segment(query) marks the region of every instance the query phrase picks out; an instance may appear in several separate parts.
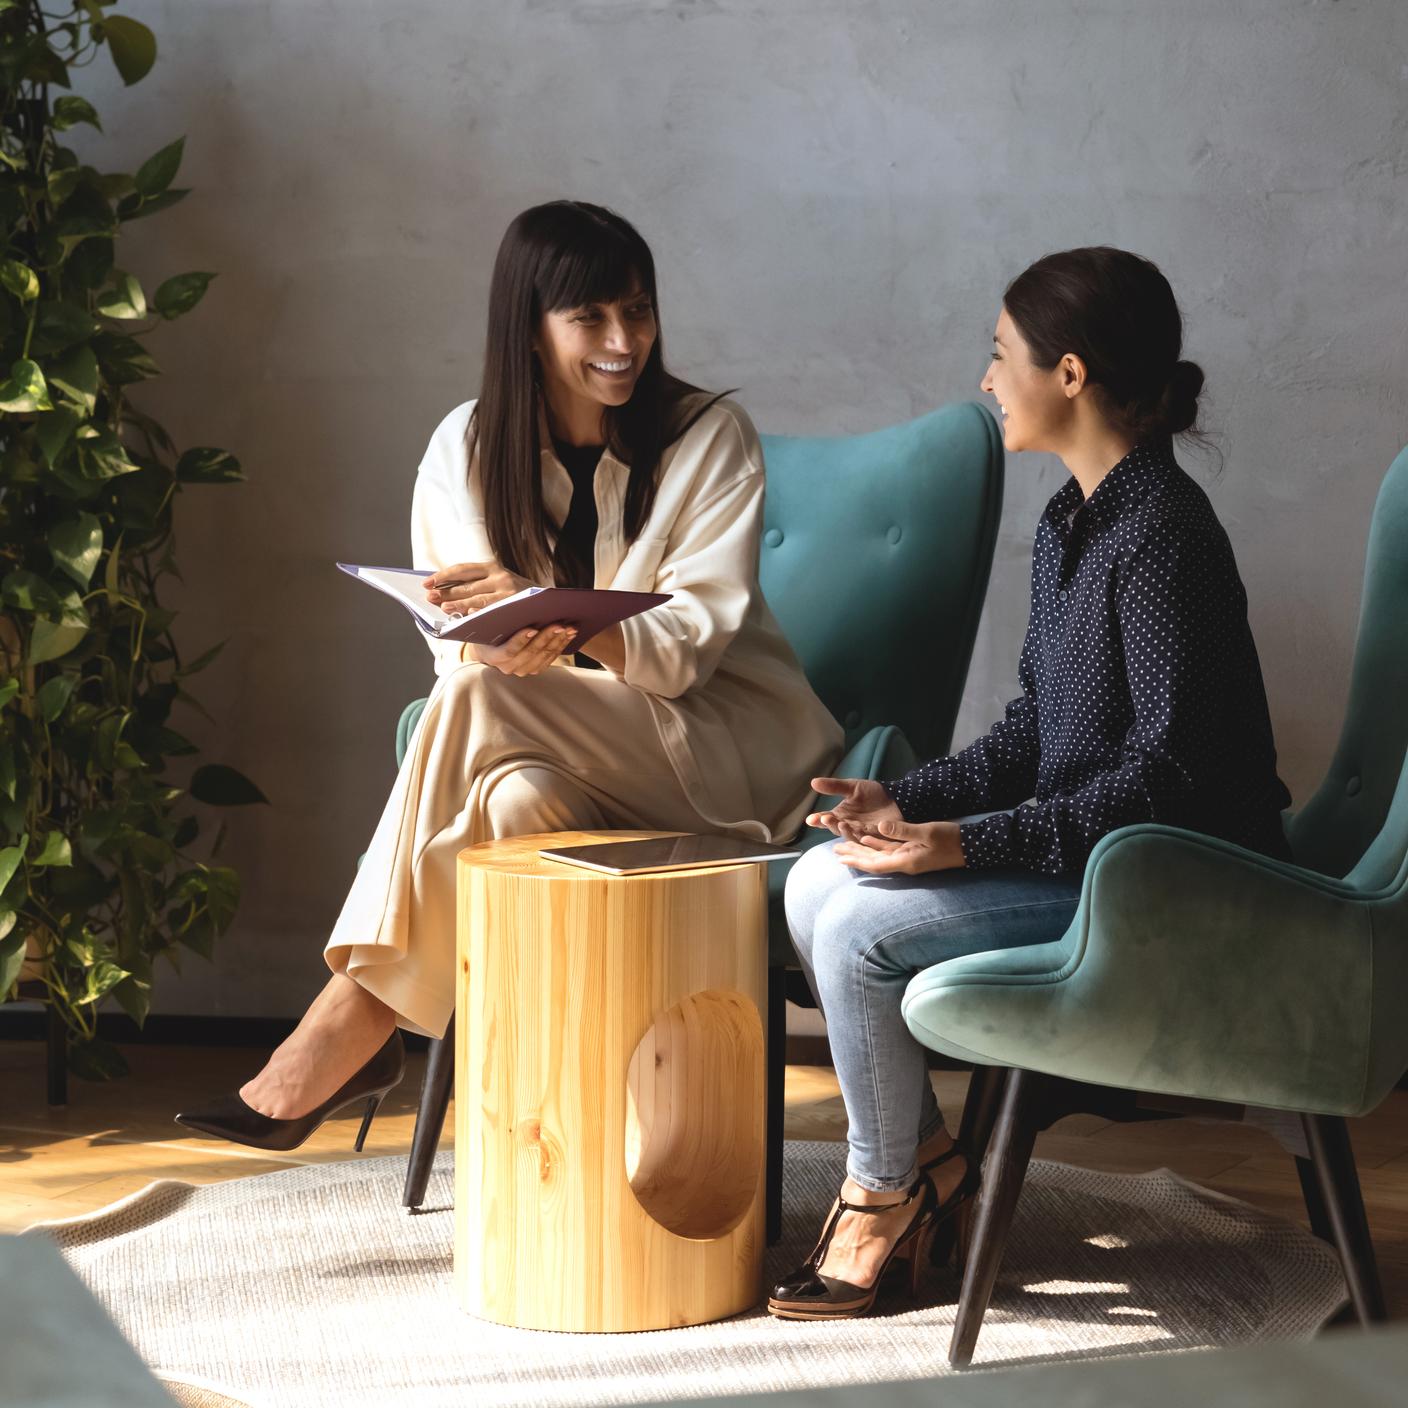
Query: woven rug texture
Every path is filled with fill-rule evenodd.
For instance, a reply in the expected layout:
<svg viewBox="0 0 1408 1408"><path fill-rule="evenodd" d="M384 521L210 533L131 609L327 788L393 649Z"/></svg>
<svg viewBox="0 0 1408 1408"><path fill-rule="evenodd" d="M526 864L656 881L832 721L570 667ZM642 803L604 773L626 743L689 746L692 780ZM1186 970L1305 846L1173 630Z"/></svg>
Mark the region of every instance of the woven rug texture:
<svg viewBox="0 0 1408 1408"><path fill-rule="evenodd" d="M917 1302L896 1288L866 1318L828 1322L782 1321L758 1310L712 1325L637 1333L588 1335L517 1330L480 1321L459 1310L452 1283L453 1153L437 1156L424 1210L413 1216L400 1206L404 1156L312 1165L202 1187L165 1179L85 1218L37 1224L23 1235L50 1236L149 1366L158 1374L219 1387L254 1408L495 1408L622 1404L944 1375L959 1281L954 1268L927 1269ZM1345 1289L1334 1251L1296 1226L1162 1171L1132 1177L1032 1161L974 1366L1005 1366L1310 1337L1344 1303ZM843 1176L843 1145L797 1142L787 1145L784 1241L767 1253L768 1284L806 1257Z"/></svg>

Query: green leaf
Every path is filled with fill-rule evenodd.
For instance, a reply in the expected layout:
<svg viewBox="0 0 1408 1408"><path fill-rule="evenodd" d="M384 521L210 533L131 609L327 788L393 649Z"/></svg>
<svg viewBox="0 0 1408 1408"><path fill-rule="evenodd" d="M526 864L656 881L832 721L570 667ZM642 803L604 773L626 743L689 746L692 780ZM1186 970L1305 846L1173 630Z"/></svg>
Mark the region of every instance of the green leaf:
<svg viewBox="0 0 1408 1408"><path fill-rule="evenodd" d="M255 784L238 771L225 765L210 764L198 768L191 779L189 790L193 798L211 805L226 806L268 803L268 799Z"/></svg>
<svg viewBox="0 0 1408 1408"><path fill-rule="evenodd" d="M6 576L0 586L0 597L6 604L27 611L54 613L60 609L60 597L50 583L36 573L23 569L15 569Z"/></svg>
<svg viewBox="0 0 1408 1408"><path fill-rule="evenodd" d="M142 981L130 975L112 989L112 995L125 1012L141 1028L150 1010L151 1000L151 983Z"/></svg>
<svg viewBox="0 0 1408 1408"><path fill-rule="evenodd" d="M58 98L53 106L52 125L55 130L63 131L81 123L89 124L101 131L101 125L97 112L87 100L76 96L66 96Z"/></svg>
<svg viewBox="0 0 1408 1408"><path fill-rule="evenodd" d="M0 744L0 792L10 800L15 801L17 778L13 745L7 740Z"/></svg>
<svg viewBox="0 0 1408 1408"><path fill-rule="evenodd" d="M109 380L122 385L159 375L158 366L140 342L130 336L108 333L94 338L93 344L101 368L107 373Z"/></svg>
<svg viewBox="0 0 1408 1408"><path fill-rule="evenodd" d="M38 691L37 699L41 715L46 723L53 723L63 711L77 683L76 678L70 675L57 675L48 680Z"/></svg>
<svg viewBox="0 0 1408 1408"><path fill-rule="evenodd" d="M82 178L82 168L77 166L51 169L46 179L46 193L51 205L56 209L64 204L75 192Z"/></svg>
<svg viewBox="0 0 1408 1408"><path fill-rule="evenodd" d="M72 864L71 846L69 841L60 831L51 831L46 835L44 844L39 855L30 862L34 867L52 866L68 866Z"/></svg>
<svg viewBox="0 0 1408 1408"><path fill-rule="evenodd" d="M164 318L173 319L191 310L200 302L215 274L207 272L193 272L168 278L158 287L153 301L157 311Z"/></svg>
<svg viewBox="0 0 1408 1408"><path fill-rule="evenodd" d="M176 478L182 482L191 483L222 483L242 481L244 477L239 461L227 451L210 447L191 448L179 457L176 467Z"/></svg>
<svg viewBox="0 0 1408 1408"><path fill-rule="evenodd" d="M54 563L85 591L88 587L102 552L103 538L101 523L95 515L83 512L76 520L58 525L50 530L47 541Z"/></svg>
<svg viewBox="0 0 1408 1408"><path fill-rule="evenodd" d="M90 626L54 622L41 619L36 621L31 636L31 644L27 663L33 665L48 662L61 657L76 647L89 634Z"/></svg>
<svg viewBox="0 0 1408 1408"><path fill-rule="evenodd" d="M0 1002L4 1001L17 980L25 959L27 943L25 933L9 932L0 941ZM4 910L0 914L9 917L9 926L12 930L15 917L13 910Z"/></svg>
<svg viewBox="0 0 1408 1408"><path fill-rule="evenodd" d="M71 442L74 431L82 419L77 411L68 406L61 406L53 410L41 414L36 424L35 437L48 465L52 468Z"/></svg>
<svg viewBox="0 0 1408 1408"><path fill-rule="evenodd" d="M31 350L37 355L46 355L63 352L77 344L87 342L99 331L99 324L81 308L71 303L45 300L37 305L34 336L31 343Z"/></svg>
<svg viewBox="0 0 1408 1408"><path fill-rule="evenodd" d="M40 290L39 282L36 273L25 264L16 260L6 259L0 262L0 282L23 302L27 302L37 298Z"/></svg>
<svg viewBox="0 0 1408 1408"><path fill-rule="evenodd" d="M96 406L96 398L99 387L99 371L97 358L91 346L84 345L74 348L49 368L48 383L86 415L92 414Z"/></svg>
<svg viewBox="0 0 1408 1408"><path fill-rule="evenodd" d="M6 889L19 866L28 842L28 836L23 834L15 845L0 850L0 894Z"/></svg>
<svg viewBox="0 0 1408 1408"><path fill-rule="evenodd" d="M96 1082L104 1082L128 1075L130 1070L128 1063L116 1046L102 1038L95 1037L87 1041L70 1047L67 1058L70 1071L79 1078Z"/></svg>
<svg viewBox="0 0 1408 1408"><path fill-rule="evenodd" d="M171 188L153 197L143 198L137 193L123 199L118 206L118 218L127 221L158 213L178 203L190 193L189 188Z"/></svg>
<svg viewBox="0 0 1408 1408"><path fill-rule="evenodd" d="M90 437L80 438L78 442L79 457L88 478L105 479L132 472L139 467L132 462L117 435L103 426Z"/></svg>
<svg viewBox="0 0 1408 1408"><path fill-rule="evenodd" d="M214 661L223 649L226 642L221 641L191 662L178 668L175 673L176 678L187 677L201 671Z"/></svg>
<svg viewBox="0 0 1408 1408"><path fill-rule="evenodd" d="M151 30L143 24L126 16L112 15L92 25L93 37L107 42L115 65L125 85L130 86L138 82L149 72L155 61L157 53L156 40Z"/></svg>
<svg viewBox="0 0 1408 1408"><path fill-rule="evenodd" d="M114 259L114 241L110 238L89 238L73 249L64 266L65 272L80 287L86 290L97 290L106 283Z"/></svg>
<svg viewBox="0 0 1408 1408"><path fill-rule="evenodd" d="M163 148L141 165L134 177L134 189L145 199L149 200L166 191L177 173L182 159L185 138L181 137Z"/></svg>
<svg viewBox="0 0 1408 1408"><path fill-rule="evenodd" d="M0 685L0 708L4 708L18 692L19 688L19 682L17 678L12 677ZM194 667L186 672L194 672L194 668L199 668L201 664L206 663L205 656ZM215 648L216 652L223 647L223 642Z"/></svg>
<svg viewBox="0 0 1408 1408"><path fill-rule="evenodd" d="M0 411L15 413L52 410L52 405L43 373L33 360L21 359L12 364L10 379L0 386Z"/></svg>
<svg viewBox="0 0 1408 1408"><path fill-rule="evenodd" d="M147 316L147 301L139 281L132 275L116 269L112 271L112 289L104 293L95 304L96 311L105 316L116 319L139 319Z"/></svg>

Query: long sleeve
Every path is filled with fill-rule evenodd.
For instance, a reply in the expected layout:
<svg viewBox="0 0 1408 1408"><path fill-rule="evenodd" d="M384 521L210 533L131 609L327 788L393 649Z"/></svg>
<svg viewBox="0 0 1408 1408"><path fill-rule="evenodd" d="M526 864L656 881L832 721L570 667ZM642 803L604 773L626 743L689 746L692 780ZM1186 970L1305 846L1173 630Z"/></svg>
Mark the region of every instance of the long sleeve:
<svg viewBox="0 0 1408 1408"><path fill-rule="evenodd" d="M481 519L473 513L468 491L463 445L470 407L458 407L445 418L432 436L417 473L412 496L411 521L412 566L422 570L433 570L458 562L491 560L491 556ZM425 635L438 677L462 664L462 647L459 641L441 641Z"/></svg>
<svg viewBox="0 0 1408 1408"><path fill-rule="evenodd" d="M702 440L686 440L680 452L704 457L694 478L695 492L673 522L654 577L653 590L672 594L669 602L622 622L626 662L621 676L630 686L663 698L675 698L706 684L747 616L755 587L764 505L765 483L760 449L750 423L739 412L714 418Z"/></svg>
<svg viewBox="0 0 1408 1408"><path fill-rule="evenodd" d="M1196 801L1206 785L1213 738L1223 714L1216 664L1225 648L1229 610L1238 606L1227 594L1241 589L1218 569L1218 553L1164 529L1150 533L1132 554L1115 592L1115 616L1133 720L1121 744L1116 765L1100 771L1075 790L960 826L960 838L966 861L973 868L1015 867L1052 874L1081 868L1098 840L1116 828L1146 820L1185 826L1197 812Z"/></svg>
<svg viewBox="0 0 1408 1408"><path fill-rule="evenodd" d="M1019 667L1019 681L1024 692L1007 704L1003 719L994 724L988 733L954 755L927 762L883 786L908 822L921 822L944 819L1015 805L1035 794L1040 754L1040 742L1031 655L1034 648L1034 632L1029 624Z"/></svg>

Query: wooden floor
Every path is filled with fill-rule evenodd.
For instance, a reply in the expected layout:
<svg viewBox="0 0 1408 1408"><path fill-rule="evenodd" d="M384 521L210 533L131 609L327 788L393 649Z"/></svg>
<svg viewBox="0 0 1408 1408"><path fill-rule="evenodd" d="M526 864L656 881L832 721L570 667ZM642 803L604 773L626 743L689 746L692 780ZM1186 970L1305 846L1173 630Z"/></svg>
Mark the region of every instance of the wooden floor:
<svg viewBox="0 0 1408 1408"><path fill-rule="evenodd" d="M133 1074L104 1086L72 1080L69 1106L51 1110L44 1102L43 1044L0 1041L0 1232L15 1232L37 1221L71 1217L100 1208L161 1178L206 1183L300 1164L358 1157L351 1151L361 1113L335 1117L293 1154L271 1155L187 1133L171 1119L174 1112L238 1088L262 1065L262 1053L246 1049L132 1045L124 1048ZM1238 1125L1182 1120L1118 1126L1086 1115L1064 1120L1038 1139L1036 1156L1087 1167L1132 1173L1166 1166L1196 1182L1304 1223L1304 1211L1293 1161L1267 1133ZM1352 1136L1391 1315L1408 1315L1408 1092L1396 1092L1372 1115L1352 1124ZM831 1070L798 1066L787 1072L787 1137L832 1140L844 1138L844 1114ZM409 1148L424 1056L414 1055L402 1085L387 1098L369 1133L363 1157L403 1155ZM966 1075L936 1072L934 1080L941 1104L955 1126L966 1086ZM442 1147L449 1147L453 1129L452 1110Z"/></svg>

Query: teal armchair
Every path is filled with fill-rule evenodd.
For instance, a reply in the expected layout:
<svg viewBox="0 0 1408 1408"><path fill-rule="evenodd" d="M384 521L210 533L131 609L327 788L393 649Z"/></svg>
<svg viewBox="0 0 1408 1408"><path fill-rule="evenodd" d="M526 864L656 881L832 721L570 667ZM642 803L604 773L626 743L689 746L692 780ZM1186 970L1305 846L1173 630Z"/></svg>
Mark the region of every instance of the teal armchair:
<svg viewBox="0 0 1408 1408"><path fill-rule="evenodd" d="M1408 448L1391 465L1374 510L1349 702L1340 742L1322 786L1286 827L1296 863L1282 863L1198 834L1160 825L1129 826L1102 839L1088 860L1079 908L1066 934L1056 943L952 959L919 973L908 986L902 1007L909 1030L926 1046L979 1067L964 1120L979 1151L991 1140L950 1356L957 1365L970 1361L1037 1129L1074 1107L1071 1083L1295 1113L1305 1140L1299 1169L1313 1228L1338 1246L1355 1311L1363 1323L1384 1318L1383 1302L1345 1119L1372 1111L1408 1068L1408 713Z"/></svg>
<svg viewBox="0 0 1408 1408"><path fill-rule="evenodd" d="M1001 509L1004 462L1000 430L984 406L964 403L947 406L907 423L864 435L836 438L763 437L768 487L759 568L763 592L816 692L844 729L845 756L837 765L838 776L888 778L948 748L985 595ZM768 1221L770 1240L778 1235L785 1062L785 969L795 961L781 905L787 866L769 866ZM450 1032L432 1044L403 1197L407 1207L420 1206L449 1099L453 1061ZM399 767L425 702L409 704L397 725L396 756ZM807 829L799 843L807 848L830 835Z"/></svg>

